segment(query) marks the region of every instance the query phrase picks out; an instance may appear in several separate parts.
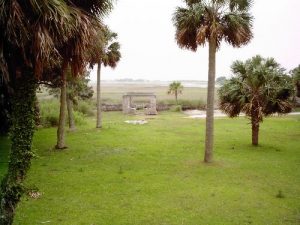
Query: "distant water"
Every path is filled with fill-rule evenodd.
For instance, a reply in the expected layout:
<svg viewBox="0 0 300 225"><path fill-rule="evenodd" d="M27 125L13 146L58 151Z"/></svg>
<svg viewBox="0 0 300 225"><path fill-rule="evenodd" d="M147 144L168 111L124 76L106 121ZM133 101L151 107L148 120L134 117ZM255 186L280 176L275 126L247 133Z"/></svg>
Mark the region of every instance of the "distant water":
<svg viewBox="0 0 300 225"><path fill-rule="evenodd" d="M170 83L172 83L172 81L134 81L127 81L109 80L106 80L102 81L102 84L115 85L117 86L126 84L129 85L150 85L161 86L166 87L164 86L169 86ZM207 81L180 81L183 86L186 87L195 87L206 88L207 86Z"/></svg>

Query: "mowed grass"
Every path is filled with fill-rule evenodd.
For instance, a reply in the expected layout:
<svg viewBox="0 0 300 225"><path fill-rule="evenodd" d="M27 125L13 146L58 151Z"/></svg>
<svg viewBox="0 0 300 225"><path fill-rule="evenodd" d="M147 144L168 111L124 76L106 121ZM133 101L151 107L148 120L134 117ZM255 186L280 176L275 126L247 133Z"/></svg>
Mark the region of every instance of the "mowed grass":
<svg viewBox="0 0 300 225"><path fill-rule="evenodd" d="M26 182L29 187L37 187L42 196L36 200L25 196L16 211L15 225L53 224L58 225L162 225L249 225L291 225L300 224L300 116L274 117L266 119L261 126L260 147L252 147L249 121L244 118L233 119L221 118L215 120L215 162L208 165L202 163L204 143L204 128L205 120L185 118L185 114L165 112L155 117L146 118L150 122L145 125L131 125L123 122L128 119L144 119L144 116L125 116L120 113L104 113L104 126L101 131L95 129L95 121L90 118L87 125L79 127L77 132L67 134L67 150L61 152L53 151L57 131L53 128L36 131L33 145L37 155L33 162ZM283 198L276 197L280 190Z"/></svg>

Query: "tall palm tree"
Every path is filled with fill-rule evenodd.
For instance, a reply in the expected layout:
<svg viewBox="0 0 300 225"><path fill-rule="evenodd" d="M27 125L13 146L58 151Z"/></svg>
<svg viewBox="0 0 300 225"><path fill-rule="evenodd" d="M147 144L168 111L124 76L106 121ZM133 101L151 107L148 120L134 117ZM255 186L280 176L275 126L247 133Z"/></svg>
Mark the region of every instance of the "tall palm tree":
<svg viewBox="0 0 300 225"><path fill-rule="evenodd" d="M197 50L198 46L208 43L209 51L208 85L207 98L207 106L205 151L204 162L212 162L213 156L214 105L215 79L215 68L216 52L223 40L225 41L234 47L240 47L248 43L252 37L252 33L251 29L252 25L252 17L249 13L252 1L250 0L184 0L186 7L178 7L174 14L173 21L176 28L176 39L179 47L189 49L193 51Z"/></svg>
<svg viewBox="0 0 300 225"><path fill-rule="evenodd" d="M183 87L181 83L182 82L173 81L175 82L173 82L169 85L169 89L167 93L170 94L174 94L176 103L178 106L178 94L182 94Z"/></svg>
<svg viewBox="0 0 300 225"><path fill-rule="evenodd" d="M12 224L15 208L21 197L24 191L23 182L29 169L32 156L31 146L34 129L34 112L35 94L37 81L50 81L59 77L65 82L65 70L69 64L73 72L74 76L86 67L84 53L96 32L97 27L102 27L97 19L111 8L111 4L110 0L92 0L88 1L74 0L63 0L59 1L53 0L46 1L38 0L28 1L18 0L0 1L0 68L3 79L14 91L12 99L12 123L11 135L12 141L8 171L1 185L0 202L0 224Z"/></svg>
<svg viewBox="0 0 300 225"><path fill-rule="evenodd" d="M229 80L219 89L220 105L220 109L231 117L237 117L242 111L250 118L252 127L252 145L258 146L259 128L259 123L263 121L263 117L276 113L284 114L289 113L292 109L291 97L293 94L293 85L290 77L285 74L283 69L280 66L273 58L269 58L265 59L260 56L256 56L244 62L236 61L233 63L231 68L234 76Z"/></svg>
<svg viewBox="0 0 300 225"><path fill-rule="evenodd" d="M120 44L116 41L117 37L117 34L113 32L106 26L98 33L98 37L94 44L93 48L89 49L92 50L88 53L90 58L89 61L91 66L97 63L97 115L96 128L102 128L102 121L101 98L101 69L102 65L107 66L114 68L116 67L121 58L120 48Z"/></svg>

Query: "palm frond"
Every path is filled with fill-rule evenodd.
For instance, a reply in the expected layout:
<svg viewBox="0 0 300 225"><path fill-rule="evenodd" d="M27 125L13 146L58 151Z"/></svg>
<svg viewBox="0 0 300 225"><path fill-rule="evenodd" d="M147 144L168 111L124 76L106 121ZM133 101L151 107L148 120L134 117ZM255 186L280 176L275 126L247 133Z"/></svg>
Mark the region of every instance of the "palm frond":
<svg viewBox="0 0 300 225"><path fill-rule="evenodd" d="M237 11L235 12L231 12L225 15L223 19L224 27L224 37L225 41L235 47L239 47L248 43L249 43L253 36L252 29L252 18L249 13Z"/></svg>
<svg viewBox="0 0 300 225"><path fill-rule="evenodd" d="M284 71L274 59L270 58L265 59L258 55L244 62L240 61L235 61L231 67L234 77L229 80L219 89L220 107L223 111L231 117L236 116L239 112L243 112L250 118L254 113L261 122L263 117L275 113L287 113L291 111L292 107L291 100L291 96L293 96L293 89L291 79L290 77L284 74Z"/></svg>
<svg viewBox="0 0 300 225"><path fill-rule="evenodd" d="M106 15L112 10L113 6L113 0L91 0L87 1L83 0L68 0L68 4L73 5L74 5L78 8L80 8L85 11L92 15L95 15L99 17L102 17Z"/></svg>
<svg viewBox="0 0 300 225"><path fill-rule="evenodd" d="M176 32L175 37L180 48L186 48L195 51L197 50L197 35L202 19L204 11L204 9L201 4L194 4L190 7L186 8L178 7L175 12L173 16L173 22L176 28Z"/></svg>
<svg viewBox="0 0 300 225"><path fill-rule="evenodd" d="M230 2L229 1L229 6L231 11L248 11L251 7L253 3L253 1L251 0L229 0Z"/></svg>
<svg viewBox="0 0 300 225"><path fill-rule="evenodd" d="M38 79L49 79L49 70L53 69L54 71L65 62L70 65L74 74L82 72L86 65L86 53L95 34L98 28L102 26L99 18L109 12L112 7L112 0L93 0L89 1L75 0L50 0L46 1L40 0L31 0L29 1L15 0L6 1L0 0L0 27L2 32L0 33L1 46L7 46L1 49L0 56L0 63L2 74L8 74L8 70L11 76L25 66L32 68ZM57 74L56 72L51 74Z"/></svg>
<svg viewBox="0 0 300 225"><path fill-rule="evenodd" d="M193 0L185 0L186 7L177 7L173 16L173 22L176 28L175 37L179 46L180 47L189 49L196 52L198 45L203 45L211 39L215 40L217 44L218 49L223 39L234 47L240 47L250 42L250 41L253 36L252 29L252 21L253 19L249 12L248 12L252 4L252 0L213 0L209 1Z"/></svg>

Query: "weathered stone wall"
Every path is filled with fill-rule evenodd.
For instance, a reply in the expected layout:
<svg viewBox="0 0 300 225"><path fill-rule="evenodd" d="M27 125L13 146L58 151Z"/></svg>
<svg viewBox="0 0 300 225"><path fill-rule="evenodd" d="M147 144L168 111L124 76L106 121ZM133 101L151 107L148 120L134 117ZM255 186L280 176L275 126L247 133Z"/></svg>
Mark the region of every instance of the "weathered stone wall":
<svg viewBox="0 0 300 225"><path fill-rule="evenodd" d="M102 111L122 111L122 104L102 104Z"/></svg>
<svg viewBox="0 0 300 225"><path fill-rule="evenodd" d="M171 107L171 105L165 104L157 104L157 111L168 111Z"/></svg>
<svg viewBox="0 0 300 225"><path fill-rule="evenodd" d="M124 95L123 96L122 105L122 109L123 113L128 114L135 114L137 109L136 108L133 104L133 98L138 97L144 97L149 98L150 102L150 104L147 104L151 107L146 107L145 110L145 114L148 115L157 115L156 99L156 95L155 95L152 93L142 93L137 92L137 93L132 92Z"/></svg>
<svg viewBox="0 0 300 225"><path fill-rule="evenodd" d="M102 104L102 111L123 111L122 104ZM170 108L174 105L170 104L158 103L156 106L157 111L166 111L170 110ZM201 109L205 109L205 107L200 107L202 108L197 107L187 106L188 105L183 105L182 108L182 110L186 110ZM150 104L145 104L145 108L150 107ZM140 109L141 111L141 108L137 108ZM298 102L299 106L300 106L300 105Z"/></svg>

